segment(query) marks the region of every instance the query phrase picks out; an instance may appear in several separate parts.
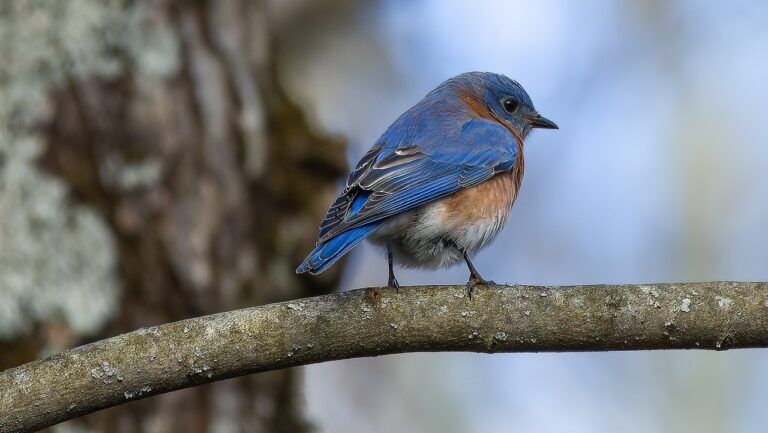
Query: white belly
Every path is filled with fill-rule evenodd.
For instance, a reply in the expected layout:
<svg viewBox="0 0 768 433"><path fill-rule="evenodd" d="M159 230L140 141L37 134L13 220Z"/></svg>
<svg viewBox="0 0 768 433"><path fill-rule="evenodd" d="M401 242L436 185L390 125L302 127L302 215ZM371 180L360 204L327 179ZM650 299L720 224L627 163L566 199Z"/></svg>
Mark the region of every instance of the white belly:
<svg viewBox="0 0 768 433"><path fill-rule="evenodd" d="M372 242L392 249L395 261L406 266L437 268L451 266L463 260L463 250L471 256L492 242L506 223L508 216L517 194L521 173L515 171L499 175L474 187L462 190L452 195L388 219L370 238Z"/></svg>
<svg viewBox="0 0 768 433"><path fill-rule="evenodd" d="M459 224L446 224L445 217L444 202L437 201L423 206L416 210L391 218L380 227L369 239L375 244L392 249L395 261L404 266L413 267L441 268L448 267L463 261L462 249L471 256L491 243L506 223L506 212L500 211L488 218L469 223Z"/></svg>

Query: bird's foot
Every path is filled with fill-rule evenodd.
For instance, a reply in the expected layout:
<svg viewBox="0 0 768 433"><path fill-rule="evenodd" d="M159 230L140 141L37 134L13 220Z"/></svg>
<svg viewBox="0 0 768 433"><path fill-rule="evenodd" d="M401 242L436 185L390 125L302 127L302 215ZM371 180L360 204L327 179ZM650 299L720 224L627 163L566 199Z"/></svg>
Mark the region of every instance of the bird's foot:
<svg viewBox="0 0 768 433"><path fill-rule="evenodd" d="M388 286L389 288L393 288L399 293L400 284L394 276L390 276L389 280L388 281Z"/></svg>
<svg viewBox="0 0 768 433"><path fill-rule="evenodd" d="M468 297L471 301L473 292L475 287L481 285L495 285L496 283L491 280L484 280L481 276L476 274L472 274L469 279L466 285Z"/></svg>

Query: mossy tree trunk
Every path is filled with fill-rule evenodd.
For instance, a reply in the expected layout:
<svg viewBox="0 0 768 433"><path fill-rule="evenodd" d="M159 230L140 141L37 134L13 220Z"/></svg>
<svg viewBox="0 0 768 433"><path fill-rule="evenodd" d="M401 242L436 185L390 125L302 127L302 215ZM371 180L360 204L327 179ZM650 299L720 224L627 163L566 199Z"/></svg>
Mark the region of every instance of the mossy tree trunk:
<svg viewBox="0 0 768 433"><path fill-rule="evenodd" d="M89 233L88 226L70 228L68 212L80 208L101 222L108 241L88 248L87 238L72 241L84 247L84 269L88 269L88 254L115 256L102 274L114 279L114 291L95 332L76 329L63 313L40 314L26 327L0 340L0 370L38 357L42 354L141 327L231 309L327 292L338 282L336 271L315 280L296 277L292 271L313 242L317 223L346 169L343 143L312 131L301 108L288 98L278 79L275 53L281 26L296 26L288 12L276 24L264 2L244 0L198 2L166 1L140 4L80 0L72 3L22 2L0 8L5 23L21 26L39 25L46 37L40 38L44 53L24 71L9 71L2 90L11 90L32 71L41 75L31 86L45 102L28 110L33 114L22 121L10 114L3 119L10 154L22 136L38 140L41 151L32 161L34 172L65 190L60 209L65 215L56 230ZM92 431L116 432L301 431L307 429L296 397L297 371L287 370L212 384L114 408L77 421ZM21 58L31 41L22 35L4 42L3 49ZM44 250L52 256L69 254L54 245ZM89 314L88 296L84 296L83 315ZM5 250L5 261L12 262L15 254ZM311 7L296 0L296 10Z"/></svg>

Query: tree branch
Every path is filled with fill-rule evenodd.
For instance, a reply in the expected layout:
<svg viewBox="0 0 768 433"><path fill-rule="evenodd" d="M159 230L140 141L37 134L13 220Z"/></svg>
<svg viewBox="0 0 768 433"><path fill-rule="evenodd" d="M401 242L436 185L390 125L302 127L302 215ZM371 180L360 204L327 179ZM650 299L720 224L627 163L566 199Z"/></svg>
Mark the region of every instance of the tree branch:
<svg viewBox="0 0 768 433"><path fill-rule="evenodd" d="M429 351L522 352L663 349L715 349L768 347L768 283L708 282L704 283L561 287L513 286L478 287L472 300L466 299L464 286L431 286L402 288L398 294L392 289L365 289L228 312L143 329L80 347L0 373L0 433L32 431L115 405L200 384L253 373L332 360L406 352Z"/></svg>

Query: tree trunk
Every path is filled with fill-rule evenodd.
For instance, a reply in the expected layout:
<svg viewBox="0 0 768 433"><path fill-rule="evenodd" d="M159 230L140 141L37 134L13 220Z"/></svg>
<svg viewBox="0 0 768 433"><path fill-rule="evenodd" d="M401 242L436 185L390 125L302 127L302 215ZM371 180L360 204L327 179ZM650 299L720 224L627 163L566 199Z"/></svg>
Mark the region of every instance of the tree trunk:
<svg viewBox="0 0 768 433"><path fill-rule="evenodd" d="M164 1L133 4L120 1L82 0L70 2L7 2L0 6L0 40L5 65L0 66L1 94L20 94L0 107L0 246L0 270L16 271L17 280L0 280L0 289L25 325L0 331L0 371L52 352L140 327L247 306L328 292L338 281L337 270L312 279L295 277L293 270L312 245L320 219L346 169L343 143L310 130L301 107L290 101L278 80L275 50L279 43L280 28L293 26L292 16L312 4L294 0L277 19L263 2L247 0L209 1ZM296 394L298 371L287 370L212 384L118 407L77 421L92 431L117 432L302 431L307 429ZM19 323L0 307L0 323ZM21 252L28 244L37 246L26 261ZM40 296L30 296L25 284L40 288ZM35 280L43 268L48 284ZM25 169L29 177L19 177L14 167ZM51 296L49 308L41 296ZM23 267L32 260L40 266ZM324 1L329 7L341 2Z"/></svg>

